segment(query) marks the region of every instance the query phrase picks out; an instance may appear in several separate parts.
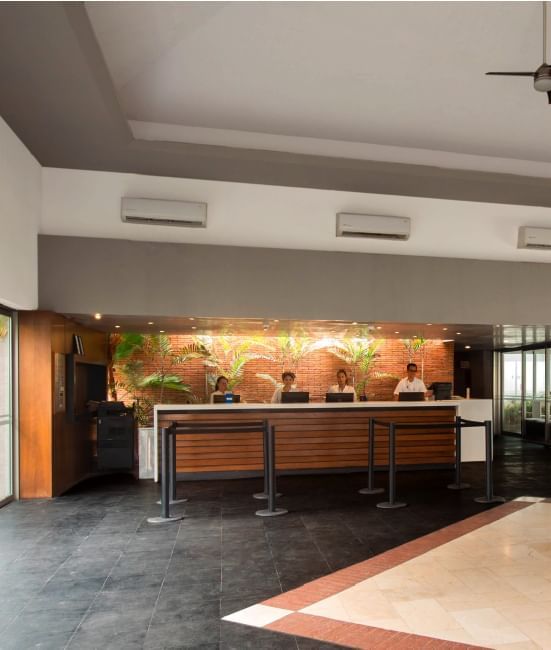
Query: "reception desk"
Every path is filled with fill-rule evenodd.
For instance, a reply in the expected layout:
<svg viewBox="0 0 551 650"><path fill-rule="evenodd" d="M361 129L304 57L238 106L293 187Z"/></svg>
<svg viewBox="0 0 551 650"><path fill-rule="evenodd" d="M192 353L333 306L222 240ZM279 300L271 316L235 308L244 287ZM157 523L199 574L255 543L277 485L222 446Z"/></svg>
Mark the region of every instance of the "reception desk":
<svg viewBox="0 0 551 650"><path fill-rule="evenodd" d="M462 415L462 404L472 406L473 400L462 401L272 404L156 405L154 410L156 441L161 427L168 427L174 422L238 421L267 420L276 427L276 463L278 471L287 472L336 471L365 469L368 461L368 420L374 418L388 422L419 424L419 428L411 428L397 432L397 462L399 466L415 468L451 466L455 460L455 441L453 427L446 427L424 430L422 424L431 423L448 423L452 425L457 414ZM261 436L254 433L240 432L228 434L187 434L176 438L176 471L179 478L211 478L223 476L258 476L263 470L263 450ZM388 462L388 427L376 427L374 466L386 466ZM483 460L470 454L469 460ZM468 437L471 441L475 436L471 433Z"/></svg>

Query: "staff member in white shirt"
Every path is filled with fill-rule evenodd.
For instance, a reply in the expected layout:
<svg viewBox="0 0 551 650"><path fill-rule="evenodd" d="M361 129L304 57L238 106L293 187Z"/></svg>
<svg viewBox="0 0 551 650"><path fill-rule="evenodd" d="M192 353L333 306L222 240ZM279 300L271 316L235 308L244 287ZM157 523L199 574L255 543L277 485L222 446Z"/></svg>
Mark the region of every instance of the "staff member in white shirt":
<svg viewBox="0 0 551 650"><path fill-rule="evenodd" d="M354 394L353 401L357 401L355 392L354 387L348 384L348 376L346 370L340 368L337 372L337 384L333 385L329 388L328 393L350 393Z"/></svg>
<svg viewBox="0 0 551 650"><path fill-rule="evenodd" d="M214 396L224 396L228 390L228 379L224 376L219 376L216 381L215 386L215 391L211 394L210 399L210 403L214 403Z"/></svg>
<svg viewBox="0 0 551 650"><path fill-rule="evenodd" d="M281 396L282 392L298 392L294 384L296 377L294 373L290 371L283 371L282 376L283 386L279 387L273 394L271 399L271 403L281 403Z"/></svg>
<svg viewBox="0 0 551 650"><path fill-rule="evenodd" d="M414 362L407 365L407 377L399 381L394 391L394 400L398 400L398 396L400 392L423 392L427 398L428 394L427 389L423 381L416 377L417 370L417 366Z"/></svg>

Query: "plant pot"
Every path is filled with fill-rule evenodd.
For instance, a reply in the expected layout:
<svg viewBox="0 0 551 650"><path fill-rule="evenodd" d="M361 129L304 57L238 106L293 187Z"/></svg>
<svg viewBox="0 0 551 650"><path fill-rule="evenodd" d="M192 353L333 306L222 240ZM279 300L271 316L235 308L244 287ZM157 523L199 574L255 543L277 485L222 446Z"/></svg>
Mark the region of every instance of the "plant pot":
<svg viewBox="0 0 551 650"><path fill-rule="evenodd" d="M154 427L140 427L138 430L138 436L139 472L139 479L153 479L154 477L155 458L154 431Z"/></svg>

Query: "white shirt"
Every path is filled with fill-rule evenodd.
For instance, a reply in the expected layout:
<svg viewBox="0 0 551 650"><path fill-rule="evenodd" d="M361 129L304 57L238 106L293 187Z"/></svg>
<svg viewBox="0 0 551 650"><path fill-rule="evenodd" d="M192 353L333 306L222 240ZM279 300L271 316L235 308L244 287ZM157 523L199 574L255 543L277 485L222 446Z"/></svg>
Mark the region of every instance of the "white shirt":
<svg viewBox="0 0 551 650"><path fill-rule="evenodd" d="M336 385L333 385L329 388L328 393L353 393L354 395L353 401L357 401L357 400L354 387L350 385L345 385L342 391L340 387L337 383Z"/></svg>
<svg viewBox="0 0 551 650"><path fill-rule="evenodd" d="M399 381L394 391L394 396L401 392L420 392L425 393L427 390L423 381L416 377L410 382L407 377Z"/></svg>
<svg viewBox="0 0 551 650"><path fill-rule="evenodd" d="M281 403L281 398L282 388L284 387L280 387L274 392L271 399L271 403ZM294 386L292 387L291 387L290 391L285 391L288 392L298 392L296 387Z"/></svg>

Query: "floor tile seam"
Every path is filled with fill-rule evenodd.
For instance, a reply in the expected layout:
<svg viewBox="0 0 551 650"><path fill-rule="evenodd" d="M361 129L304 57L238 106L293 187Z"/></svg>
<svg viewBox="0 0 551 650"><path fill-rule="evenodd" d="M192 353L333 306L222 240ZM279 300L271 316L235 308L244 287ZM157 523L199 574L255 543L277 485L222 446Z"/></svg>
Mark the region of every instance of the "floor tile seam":
<svg viewBox="0 0 551 650"><path fill-rule="evenodd" d="M63 649L66 650L71 644L73 639L77 633L86 617L87 617L97 599L102 592L108 580L111 576L112 571L116 565L123 553L122 554L122 550L119 554L119 557L105 578L100 589L96 593L90 604L86 610L83 614L77 626L68 640Z"/></svg>
<svg viewBox="0 0 551 650"><path fill-rule="evenodd" d="M280 590L280 596L283 592L283 586L281 580L281 575L276 562L273 551L272 545L268 536L268 528L264 525L264 537L269 550L271 561L272 559L272 565L275 571Z"/></svg>
<svg viewBox="0 0 551 650"><path fill-rule="evenodd" d="M313 535L312 531L306 527L302 515L300 519L312 542L325 563L329 571L332 571L332 568L328 560L325 555L322 551Z"/></svg>

